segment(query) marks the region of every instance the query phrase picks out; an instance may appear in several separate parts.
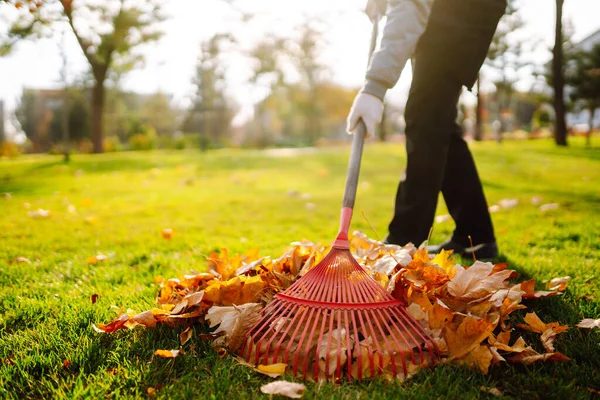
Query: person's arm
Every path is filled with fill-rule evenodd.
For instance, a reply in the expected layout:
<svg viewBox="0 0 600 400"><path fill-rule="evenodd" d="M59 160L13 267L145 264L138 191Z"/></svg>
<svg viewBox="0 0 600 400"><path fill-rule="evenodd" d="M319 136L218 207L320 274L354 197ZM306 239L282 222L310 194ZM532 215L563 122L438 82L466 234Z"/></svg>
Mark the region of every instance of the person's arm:
<svg viewBox="0 0 600 400"><path fill-rule="evenodd" d="M381 122L383 111L383 101L386 91L396 84L407 61L413 54L419 38L425 30L432 5L434 0L391 0L388 9L387 18L380 47L373 55L366 76L366 81L363 87L355 98L347 120L347 132L352 134L360 118L364 121L368 135L374 135L376 125Z"/></svg>
<svg viewBox="0 0 600 400"><path fill-rule="evenodd" d="M434 0L390 0L387 15L387 19L384 29L380 47L373 55L366 76L366 83L361 91L375 96L382 100L387 90L396 84L407 61L413 54L418 40L425 29L432 5Z"/></svg>

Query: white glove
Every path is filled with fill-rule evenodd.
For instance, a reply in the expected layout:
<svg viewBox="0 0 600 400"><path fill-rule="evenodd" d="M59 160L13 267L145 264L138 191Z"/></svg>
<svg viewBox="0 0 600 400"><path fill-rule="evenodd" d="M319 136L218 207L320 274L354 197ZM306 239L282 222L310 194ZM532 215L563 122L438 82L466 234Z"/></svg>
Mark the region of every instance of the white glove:
<svg viewBox="0 0 600 400"><path fill-rule="evenodd" d="M376 125L381 122L383 113L383 102L377 97L370 94L360 92L355 98L347 119L347 125L346 129L349 134L352 134L356 128L359 120L361 117L365 124L367 132L367 136L374 136Z"/></svg>

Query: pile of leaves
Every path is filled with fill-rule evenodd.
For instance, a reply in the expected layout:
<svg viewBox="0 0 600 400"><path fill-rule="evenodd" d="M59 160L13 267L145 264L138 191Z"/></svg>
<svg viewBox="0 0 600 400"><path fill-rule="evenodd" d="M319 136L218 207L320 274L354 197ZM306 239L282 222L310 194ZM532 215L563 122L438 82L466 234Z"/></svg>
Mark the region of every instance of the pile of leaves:
<svg viewBox="0 0 600 400"><path fill-rule="evenodd" d="M359 232L354 232L351 239L351 249L356 259L374 279L396 298L403 301L412 317L431 335L440 350L442 363L461 363L486 374L491 365L507 362L527 364L542 360L565 361L570 359L555 349L554 342L557 335L569 328L556 322L545 323L534 313L527 313L522 324L514 324L511 320L511 312L526 308L522 300L559 295L565 290L569 277L556 278L549 282L546 291L535 291L535 280L513 283L518 274L503 264L494 264L477 261L467 268L454 262L450 252L443 251L433 257L423 248L416 248L412 243L405 246L385 245ZM169 279L154 278L160 285L156 307L140 313L129 310L108 324L99 324L93 327L99 332L108 333L141 325L148 327L164 324L181 328L180 343L182 347L193 335L192 324L204 324L210 333L200 335L200 339L209 340L220 354L236 353L243 345L246 332L260 319L260 310L279 292L283 291L318 263L330 251L329 247L304 241L292 244L291 248L278 258L261 257L256 249L242 255L230 255L225 248L208 256L208 272L193 272L182 277ZM286 372L287 364L252 365L257 371L275 377ZM538 352L518 333L523 330L538 333L544 352ZM157 356L173 358L183 353L182 348L171 350L156 350ZM409 371L414 375L422 366L417 365Z"/></svg>

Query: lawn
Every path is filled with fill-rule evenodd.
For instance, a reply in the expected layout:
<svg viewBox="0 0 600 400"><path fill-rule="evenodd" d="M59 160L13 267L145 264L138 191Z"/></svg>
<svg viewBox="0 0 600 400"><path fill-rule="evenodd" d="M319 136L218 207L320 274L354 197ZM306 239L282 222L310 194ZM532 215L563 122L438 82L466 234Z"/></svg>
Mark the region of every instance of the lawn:
<svg viewBox="0 0 600 400"><path fill-rule="evenodd" d="M60 156L23 156L15 160L0 160L0 193L11 193L0 200L0 398L144 398L149 387L156 389L155 398L261 398L260 386L272 380L236 363L231 356L221 360L208 344L195 337L184 346L185 354L173 360L154 358L153 351L178 347L180 330L164 327L119 331L110 335L94 332L91 324L109 322L123 309L142 311L153 306L158 288L154 276L177 277L191 270L204 270L206 254L222 248L241 253L257 247L263 255L280 256L291 242L306 239L327 244L336 234L349 147L304 150L296 153L242 150L113 153L101 155L75 155L69 166L62 163ZM487 375L448 365L419 373L414 379L401 384L379 380L340 384L309 384L306 398L376 399L381 398L486 398L480 387L496 387L507 397L530 398L591 398L600 391L600 330L583 331L574 326L583 318L600 318L600 148L584 148L583 141L573 140L569 148L557 148L548 140L495 143L476 143L472 145L490 204L500 204L503 199L518 199L518 205L492 213L503 261L521 274L521 279L536 278L539 289L551 278L568 275L572 277L565 296L525 301L528 309L513 313L513 320L521 320L527 311L535 311L545 322L556 321L572 327L557 338L556 349L572 359L565 363L540 362L527 366L506 364L492 367ZM404 165L404 149L398 144L369 144L365 150L353 227L372 237L385 236L397 183ZM452 232L452 222L435 223L431 243L445 239ZM51 210L50 218L31 218L28 213L40 209ZM556 210L540 211L540 204L558 203ZM169 241L161 236L164 227L176 231ZM100 253L108 258L92 265L89 258ZM442 201L437 214L447 214ZM528 342L535 343L536 337L525 335ZM94 304L90 298L95 294L100 295ZM470 260L457 260L468 266Z"/></svg>

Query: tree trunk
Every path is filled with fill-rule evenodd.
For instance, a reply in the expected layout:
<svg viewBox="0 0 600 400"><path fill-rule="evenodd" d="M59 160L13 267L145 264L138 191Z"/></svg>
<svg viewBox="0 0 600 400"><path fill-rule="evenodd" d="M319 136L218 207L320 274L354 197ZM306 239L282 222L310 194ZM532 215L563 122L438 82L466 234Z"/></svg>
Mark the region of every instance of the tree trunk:
<svg viewBox="0 0 600 400"><path fill-rule="evenodd" d="M564 65L562 43L562 12L564 0L556 0L556 13L555 42L553 52L552 69L554 92L554 106L556 118L555 125L555 141L558 146L567 146L567 133L565 117L564 86Z"/></svg>
<svg viewBox="0 0 600 400"><path fill-rule="evenodd" d="M589 112L590 110L589 126L588 131L586 135L586 147L590 147L591 143L591 138L593 131L594 116L595 114L596 105L597 104L593 103L590 105Z"/></svg>
<svg viewBox="0 0 600 400"><path fill-rule="evenodd" d="M477 97L475 117L474 140L481 141L483 137L483 129L482 125L483 121L483 99L480 90L481 89L480 84L480 76L479 74L476 83Z"/></svg>
<svg viewBox="0 0 600 400"><path fill-rule="evenodd" d="M92 120L91 133L93 145L93 153L103 153L103 125L104 103L105 94L104 79L99 79L97 77L92 93L92 110L91 108Z"/></svg>
<svg viewBox="0 0 600 400"><path fill-rule="evenodd" d="M70 118L69 95L67 86L63 90L63 107L62 132L64 161L65 163L69 163L70 159L70 125L69 127Z"/></svg>

